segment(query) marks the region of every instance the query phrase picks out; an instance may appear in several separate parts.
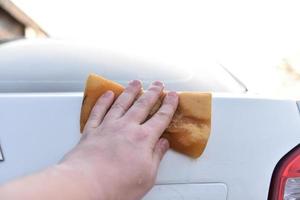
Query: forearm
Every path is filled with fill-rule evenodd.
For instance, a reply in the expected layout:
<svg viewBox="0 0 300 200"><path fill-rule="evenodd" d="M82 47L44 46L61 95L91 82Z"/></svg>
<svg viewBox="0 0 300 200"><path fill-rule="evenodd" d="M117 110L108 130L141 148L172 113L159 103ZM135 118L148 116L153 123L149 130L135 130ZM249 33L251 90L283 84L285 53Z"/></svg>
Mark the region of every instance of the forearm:
<svg viewBox="0 0 300 200"><path fill-rule="evenodd" d="M29 176L23 178L6 184L0 187L0 200L14 200L25 199L38 200L42 199L47 200L61 200L69 199L76 200L91 200L99 197L99 188L93 188L93 184L90 184L84 174L77 171L75 171L67 166L61 165L56 165L36 174Z"/></svg>

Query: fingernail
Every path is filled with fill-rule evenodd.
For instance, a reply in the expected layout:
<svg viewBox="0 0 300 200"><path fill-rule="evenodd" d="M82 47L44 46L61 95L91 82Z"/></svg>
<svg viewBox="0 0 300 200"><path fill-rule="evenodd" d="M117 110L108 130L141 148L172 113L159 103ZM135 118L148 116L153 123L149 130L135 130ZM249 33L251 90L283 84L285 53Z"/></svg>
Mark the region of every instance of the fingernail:
<svg viewBox="0 0 300 200"><path fill-rule="evenodd" d="M168 96L173 97L178 97L178 96L177 92L173 91L172 91L168 93Z"/></svg>
<svg viewBox="0 0 300 200"><path fill-rule="evenodd" d="M106 91L103 95L103 97L109 97L114 93L110 90Z"/></svg>
<svg viewBox="0 0 300 200"><path fill-rule="evenodd" d="M155 81L151 84L158 86L163 86L164 84L160 81Z"/></svg>
<svg viewBox="0 0 300 200"><path fill-rule="evenodd" d="M133 80L129 82L129 85L134 86L140 86L141 85L141 81L139 80Z"/></svg>

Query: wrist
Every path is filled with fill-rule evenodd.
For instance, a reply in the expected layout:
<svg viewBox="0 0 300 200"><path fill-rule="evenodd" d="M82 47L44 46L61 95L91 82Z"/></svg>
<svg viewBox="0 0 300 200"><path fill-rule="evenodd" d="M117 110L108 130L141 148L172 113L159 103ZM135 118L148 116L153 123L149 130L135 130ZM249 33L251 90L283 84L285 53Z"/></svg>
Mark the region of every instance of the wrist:
<svg viewBox="0 0 300 200"><path fill-rule="evenodd" d="M63 188L69 188L79 196L85 197L83 198L85 199L92 200L96 199L98 200L107 199L104 190L103 192L103 188L99 182L89 171L90 170L86 167L75 167L69 164L63 163L61 163L54 166L50 169L53 176L55 176L67 185L67 186Z"/></svg>

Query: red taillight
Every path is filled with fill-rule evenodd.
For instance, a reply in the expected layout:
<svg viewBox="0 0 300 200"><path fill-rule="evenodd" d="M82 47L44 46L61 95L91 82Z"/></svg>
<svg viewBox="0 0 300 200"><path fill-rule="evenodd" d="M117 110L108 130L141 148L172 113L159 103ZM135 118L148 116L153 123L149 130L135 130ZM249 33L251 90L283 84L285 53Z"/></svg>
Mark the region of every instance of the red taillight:
<svg viewBox="0 0 300 200"><path fill-rule="evenodd" d="M296 147L281 159L277 165L273 173L269 194L269 200L300 200L300 145Z"/></svg>

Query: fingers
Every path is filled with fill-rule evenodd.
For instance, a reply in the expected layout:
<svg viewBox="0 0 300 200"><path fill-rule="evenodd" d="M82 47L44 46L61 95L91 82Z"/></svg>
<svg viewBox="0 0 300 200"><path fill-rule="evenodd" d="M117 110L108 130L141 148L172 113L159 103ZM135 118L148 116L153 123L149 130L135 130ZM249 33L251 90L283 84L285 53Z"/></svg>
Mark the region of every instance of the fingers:
<svg viewBox="0 0 300 200"><path fill-rule="evenodd" d="M138 80L134 80L130 82L129 83L129 84L121 94L116 100L109 111L105 117L105 119L113 119L120 118L128 109L131 106L135 99L138 94L140 93L141 89L141 82Z"/></svg>
<svg viewBox="0 0 300 200"><path fill-rule="evenodd" d="M148 129L152 131L151 137L155 143L158 140L164 131L169 125L176 110L178 105L178 96L176 92L169 92L164 99L164 100L161 107L160 108L149 120L144 123L144 126Z"/></svg>
<svg viewBox="0 0 300 200"><path fill-rule="evenodd" d="M148 115L151 110L159 98L162 93L164 87L162 82L158 81L156 81L151 84L146 92L138 98L138 99L132 106L124 116L130 119L139 123L140 123L144 122Z"/></svg>
<svg viewBox="0 0 300 200"><path fill-rule="evenodd" d="M104 117L107 111L113 102L114 98L114 94L112 91L108 91L105 93L99 98L91 111L91 112L87 121L86 126L86 127L93 128L97 127L100 124Z"/></svg>
<svg viewBox="0 0 300 200"><path fill-rule="evenodd" d="M163 157L166 153L169 148L169 143L167 139L163 138L162 138L160 139L159 139L154 148L153 155L154 162L156 163L158 169L158 167Z"/></svg>

